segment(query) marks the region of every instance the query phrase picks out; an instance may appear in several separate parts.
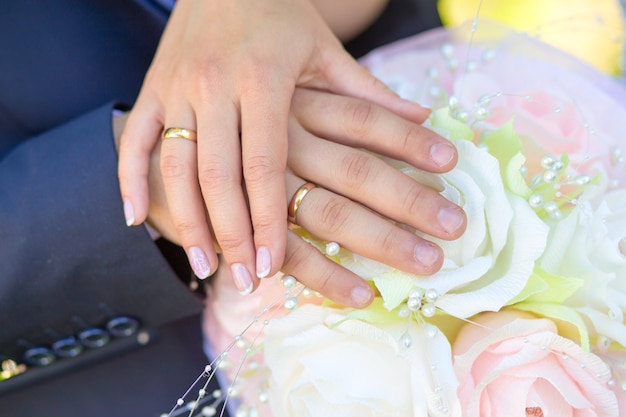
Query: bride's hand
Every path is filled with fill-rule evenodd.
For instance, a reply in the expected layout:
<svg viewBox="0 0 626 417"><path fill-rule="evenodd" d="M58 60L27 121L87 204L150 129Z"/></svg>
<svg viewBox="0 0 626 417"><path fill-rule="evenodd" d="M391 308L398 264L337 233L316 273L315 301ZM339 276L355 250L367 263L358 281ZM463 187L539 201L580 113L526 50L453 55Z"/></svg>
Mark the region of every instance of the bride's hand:
<svg viewBox="0 0 626 417"><path fill-rule="evenodd" d="M204 277L215 271L218 262L211 238L216 239L233 270L254 278L275 273L283 263L287 234L284 175L287 156L288 113L295 86L306 86L370 100L416 122L423 121L427 113L421 106L401 100L350 57L308 0L178 0L122 137L120 151L119 178L128 224L141 224L148 214L149 188L147 181L150 156L157 146L161 146L161 164L164 188L176 233L198 275ZM158 145L163 127L177 127L197 131L197 143L182 139L169 139ZM205 206L210 216L212 230L205 212Z"/></svg>

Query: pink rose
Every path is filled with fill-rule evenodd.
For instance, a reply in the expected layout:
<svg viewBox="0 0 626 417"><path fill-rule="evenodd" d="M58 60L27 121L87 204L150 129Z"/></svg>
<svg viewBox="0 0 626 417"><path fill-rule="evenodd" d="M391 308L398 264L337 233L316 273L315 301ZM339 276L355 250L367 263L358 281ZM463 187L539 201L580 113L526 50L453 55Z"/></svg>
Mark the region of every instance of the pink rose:
<svg viewBox="0 0 626 417"><path fill-rule="evenodd" d="M626 184L626 151L623 140L623 133L626 129L626 91L620 84L567 54L493 22L479 21L470 47L470 25L451 31L436 29L417 37L413 37L373 52L361 60L373 73L403 97L435 108L448 107L459 120L467 121L476 130L487 130L513 119L516 132L525 137L524 152L528 160L539 161L543 156L567 152L575 174L604 174L609 186L616 187ZM541 170L531 166L528 171L533 174Z"/></svg>
<svg viewBox="0 0 626 417"><path fill-rule="evenodd" d="M461 331L453 344L454 366L460 384L458 393L466 417L514 417L539 416L578 417L618 417L618 406L616 396L612 390L611 373L607 365L596 355L586 352L576 343L558 335L556 326L551 320L522 318L521 314L503 311L480 315L475 324L467 324Z"/></svg>

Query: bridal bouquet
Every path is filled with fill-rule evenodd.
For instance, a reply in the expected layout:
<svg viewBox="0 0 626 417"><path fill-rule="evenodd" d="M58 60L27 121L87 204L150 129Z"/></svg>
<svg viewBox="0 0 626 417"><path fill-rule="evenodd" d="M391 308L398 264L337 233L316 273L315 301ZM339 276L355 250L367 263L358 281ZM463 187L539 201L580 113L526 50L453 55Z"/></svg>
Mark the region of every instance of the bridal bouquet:
<svg viewBox="0 0 626 417"><path fill-rule="evenodd" d="M433 107L427 126L453 141L460 153L457 168L443 175L426 173L398 161L386 160L402 172L433 188L465 210L468 220L466 233L456 241L436 241L446 253L443 268L433 276L414 276L349 252L334 243L320 241L303 230L297 232L326 255L372 283L378 295L370 307L358 310L338 306L300 286L292 276L265 281L253 297L241 298L228 281L214 281L208 301L205 327L218 358L215 367L229 378L228 401L237 404L236 416L315 417L412 416L429 417L626 416L626 213L626 93L613 80L561 52L496 25L482 22L460 30L438 29L374 51L362 61L372 72L403 96ZM202 415L219 415L221 409L198 402L190 403ZM232 317L248 317L236 324Z"/></svg>

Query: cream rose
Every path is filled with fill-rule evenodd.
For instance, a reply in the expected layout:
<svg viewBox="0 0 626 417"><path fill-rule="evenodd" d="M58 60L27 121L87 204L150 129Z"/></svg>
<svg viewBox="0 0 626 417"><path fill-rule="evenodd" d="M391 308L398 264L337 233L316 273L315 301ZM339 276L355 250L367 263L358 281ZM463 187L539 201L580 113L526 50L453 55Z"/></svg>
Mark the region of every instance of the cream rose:
<svg viewBox="0 0 626 417"><path fill-rule="evenodd" d="M450 348L447 339L436 328L413 325L407 333L407 322L403 320L373 325L359 320L346 320L349 310L339 310L306 304L290 314L271 323L265 339L265 361L271 372L269 379L269 392L270 404L274 417L449 417L459 417L461 413L456 395L456 381L452 369Z"/></svg>
<svg viewBox="0 0 626 417"><path fill-rule="evenodd" d="M577 277L584 281L582 287L565 302L589 318L599 338L600 348L614 340L626 347L626 325L624 319L626 312L626 189L619 189L606 194L598 202L595 209L590 202L582 202L565 218L553 227L547 248L541 260L541 267L551 273L567 277Z"/></svg>
<svg viewBox="0 0 626 417"><path fill-rule="evenodd" d="M468 324L460 332L453 345L454 367L460 383L459 396L465 417L526 417L528 411L535 412L540 408L544 416L573 417L618 417L617 400L610 387L611 373L606 364L595 355L584 351L579 345L558 335L556 327L552 321L545 319L523 319L514 313L503 311L496 314L487 312L475 321L479 324Z"/></svg>

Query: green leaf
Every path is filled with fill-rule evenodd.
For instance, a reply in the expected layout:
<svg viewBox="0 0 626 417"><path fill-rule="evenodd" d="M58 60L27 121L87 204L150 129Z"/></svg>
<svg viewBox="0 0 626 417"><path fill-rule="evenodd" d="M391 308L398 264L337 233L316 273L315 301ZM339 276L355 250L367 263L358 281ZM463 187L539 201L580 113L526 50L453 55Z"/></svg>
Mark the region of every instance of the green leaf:
<svg viewBox="0 0 626 417"><path fill-rule="evenodd" d="M376 297L372 303L366 309L356 309L347 314L345 319L339 321L333 324L331 328L338 326L348 320L359 320L371 323L387 323L401 320L397 313L391 312L385 308L383 299L380 297Z"/></svg>
<svg viewBox="0 0 626 417"><path fill-rule="evenodd" d="M511 305L522 302L535 303L562 303L582 287L584 283L583 279L562 276L549 273L536 265L534 270L522 292L507 304Z"/></svg>
<svg viewBox="0 0 626 417"><path fill-rule="evenodd" d="M431 114L430 121L432 127L436 129L445 131L449 133L448 139L463 139L472 141L474 138L474 131L469 126L451 116L449 108L441 108L436 110Z"/></svg>
<svg viewBox="0 0 626 417"><path fill-rule="evenodd" d="M383 273L373 278L373 282L380 293L384 302L384 306L389 312L396 308L407 298L410 293L416 286L413 280L404 273L395 270L389 272Z"/></svg>

